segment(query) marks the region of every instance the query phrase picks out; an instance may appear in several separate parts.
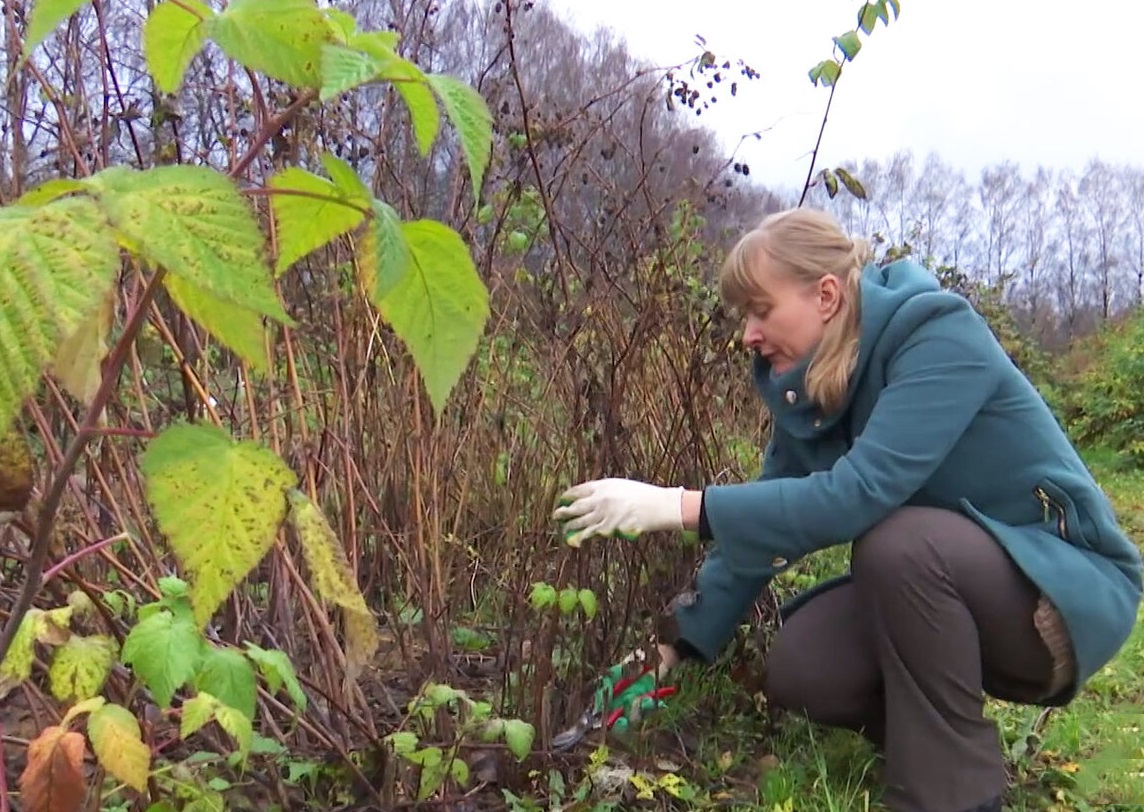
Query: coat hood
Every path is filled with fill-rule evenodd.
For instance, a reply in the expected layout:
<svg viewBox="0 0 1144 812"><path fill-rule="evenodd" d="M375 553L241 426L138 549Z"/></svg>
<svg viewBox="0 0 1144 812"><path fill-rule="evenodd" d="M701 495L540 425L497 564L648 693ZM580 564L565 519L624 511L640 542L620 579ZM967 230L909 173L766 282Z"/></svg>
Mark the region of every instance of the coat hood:
<svg viewBox="0 0 1144 812"><path fill-rule="evenodd" d="M837 412L827 415L806 395L805 376L813 357L813 353L782 374L774 374L770 362L756 354L752 363L754 385L765 401L776 423L793 436L807 438L831 429L846 412L874 349L907 303L922 296L931 301L933 296L952 297L957 296L943 290L935 275L914 261L900 260L882 267L870 263L863 269L860 285L860 335L859 354L843 404Z"/></svg>

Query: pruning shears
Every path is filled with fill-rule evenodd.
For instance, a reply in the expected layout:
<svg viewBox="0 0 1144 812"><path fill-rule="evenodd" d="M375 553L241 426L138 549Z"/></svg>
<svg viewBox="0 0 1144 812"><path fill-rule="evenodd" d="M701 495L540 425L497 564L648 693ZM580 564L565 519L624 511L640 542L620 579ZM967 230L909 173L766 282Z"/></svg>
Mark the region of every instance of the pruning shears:
<svg viewBox="0 0 1144 812"><path fill-rule="evenodd" d="M647 704L654 708L659 701L676 693L677 686L663 686L634 696L630 704L610 707L613 702L635 683L655 670L652 666L646 664L638 674L616 680L609 688L607 684L610 680L605 677L600 680L604 684L591 705L585 709L574 725L554 736L552 743L553 749L564 750L581 741L589 732L600 729L611 730L618 728L626 729L628 720L626 714L634 705L642 711Z"/></svg>

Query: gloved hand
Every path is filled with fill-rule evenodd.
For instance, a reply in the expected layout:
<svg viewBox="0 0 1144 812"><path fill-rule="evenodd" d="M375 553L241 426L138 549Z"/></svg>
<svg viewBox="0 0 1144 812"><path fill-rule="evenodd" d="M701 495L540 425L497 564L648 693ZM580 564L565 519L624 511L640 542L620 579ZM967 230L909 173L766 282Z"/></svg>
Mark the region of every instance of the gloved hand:
<svg viewBox="0 0 1144 812"><path fill-rule="evenodd" d="M604 537L619 537L631 540L643 533L657 531L679 531L683 529L682 498L684 489L680 487L666 488L623 478L609 478L581 483L567 490L561 495L559 506L552 515L555 520L563 523L566 544L578 548L584 539L597 535Z"/></svg>
<svg viewBox="0 0 1144 812"><path fill-rule="evenodd" d="M677 692L676 686L663 686L654 669L648 670L635 677L623 678L624 665L616 665L609 669L601 679L601 685L594 694L593 708L602 720L605 727L622 734L633 724L637 723L645 714L665 707L664 699Z"/></svg>

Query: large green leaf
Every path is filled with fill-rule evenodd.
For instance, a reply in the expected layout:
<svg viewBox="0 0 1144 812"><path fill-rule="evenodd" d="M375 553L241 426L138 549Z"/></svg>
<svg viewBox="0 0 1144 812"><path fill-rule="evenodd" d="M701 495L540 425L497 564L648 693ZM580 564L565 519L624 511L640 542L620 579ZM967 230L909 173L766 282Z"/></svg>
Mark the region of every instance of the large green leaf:
<svg viewBox="0 0 1144 812"><path fill-rule="evenodd" d="M161 611L149 615L133 627L124 642L121 660L133 669L136 675L149 690L160 708L169 708L175 692L194 677L205 655L205 642L190 619L174 615L168 611Z"/></svg>
<svg viewBox="0 0 1144 812"><path fill-rule="evenodd" d="M108 168L87 180L126 244L147 259L218 297L288 324L294 323L285 312L273 286L272 273L266 261L263 236L253 213L231 180L211 168L191 166L165 166L142 171L121 167Z"/></svg>
<svg viewBox="0 0 1144 812"><path fill-rule="evenodd" d="M486 170L491 156L492 136L492 115L483 97L470 85L452 76L444 74L428 74L428 81L442 102L451 123L457 131L472 179L474 197L478 199Z"/></svg>
<svg viewBox="0 0 1144 812"><path fill-rule="evenodd" d="M83 6L87 4L88 0L35 0L29 17L25 36L22 56L26 58L60 23L75 13Z"/></svg>
<svg viewBox="0 0 1144 812"><path fill-rule="evenodd" d="M313 0L231 0L227 8L211 20L208 29L210 36L228 56L247 67L294 86L316 88L321 86L320 64L323 44L332 41L333 31L329 22Z"/></svg>
<svg viewBox="0 0 1144 812"><path fill-rule="evenodd" d="M187 67L203 46L206 34L206 22L215 16L215 11L197 0L165 0L152 9L144 27L143 38L144 51L148 67L159 89L168 93L175 93L180 86Z"/></svg>
<svg viewBox="0 0 1144 812"><path fill-rule="evenodd" d="M296 167L291 167L272 177L268 185L278 193L271 195L271 206L275 216L278 236L278 254L275 273L280 276L297 260L351 230L361 223L370 207L370 197L357 188L342 188L335 183Z"/></svg>
<svg viewBox="0 0 1144 812"><path fill-rule="evenodd" d="M475 351L489 314L488 292L475 267L468 248L458 233L440 222L424 219L402 224L402 230L410 250L410 267L393 289L385 296L371 299L409 349L420 371L435 410L439 413ZM365 286L368 296L377 290L378 280L366 277ZM368 273L370 265L362 267Z"/></svg>
<svg viewBox="0 0 1144 812"><path fill-rule="evenodd" d="M174 302L193 320L213 335L239 357L249 364L253 371L263 373L269 371L269 360L265 341L266 331L261 314L257 312L216 296L184 278L167 274L162 282Z"/></svg>
<svg viewBox="0 0 1144 812"><path fill-rule="evenodd" d="M192 601L197 625L204 625L230 593L269 551L287 509L285 492L298 482L295 474L272 450L252 441L236 441L219 428L209 425L175 424L151 441L140 462L146 481L146 493L158 523L179 560L192 576Z"/></svg>
<svg viewBox="0 0 1144 812"><path fill-rule="evenodd" d="M11 206L0 209L0 431L6 430L25 398L33 392L44 368L54 359L62 342L73 335L96 311L116 280L120 255L111 229L90 198L69 196L37 208Z"/></svg>
<svg viewBox="0 0 1144 812"><path fill-rule="evenodd" d="M214 696L224 703L239 710L247 716L253 718L256 709L257 693L257 685L253 665L240 651L230 648L217 648L211 647L194 680L196 689Z"/></svg>

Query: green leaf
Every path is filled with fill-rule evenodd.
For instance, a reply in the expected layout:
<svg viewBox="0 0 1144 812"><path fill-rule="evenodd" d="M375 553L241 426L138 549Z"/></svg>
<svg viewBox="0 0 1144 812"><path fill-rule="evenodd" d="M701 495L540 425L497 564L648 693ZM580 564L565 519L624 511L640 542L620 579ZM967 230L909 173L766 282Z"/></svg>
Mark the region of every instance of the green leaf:
<svg viewBox="0 0 1144 812"><path fill-rule="evenodd" d="M297 87L319 88L322 83L320 73L322 46L332 38L333 32L325 16L312 0L231 0L227 8L210 21L208 33L226 55L248 68Z"/></svg>
<svg viewBox="0 0 1144 812"><path fill-rule="evenodd" d="M519 719L506 719L504 726L504 739L510 751L520 760L526 758L530 751L535 735L535 728L529 723Z"/></svg>
<svg viewBox="0 0 1144 812"><path fill-rule="evenodd" d="M368 83L377 79L380 66L376 60L366 53L338 44L326 44L321 51L321 83L319 99L324 102L352 89Z"/></svg>
<svg viewBox="0 0 1144 812"><path fill-rule="evenodd" d="M118 655L118 646L114 639L102 635L84 636L72 635L66 643L55 651L49 671L50 690L56 699L62 701L85 701L100 693Z"/></svg>
<svg viewBox="0 0 1144 812"><path fill-rule="evenodd" d="M344 613L346 681L352 683L375 654L380 642L376 621L357 584L343 547L319 507L300 491L292 489L288 494L290 505L290 520L301 543L312 581L320 597L340 607Z"/></svg>
<svg viewBox="0 0 1144 812"><path fill-rule="evenodd" d="M866 2L860 9L858 13L858 27L867 34L871 33L876 25L879 15L878 6L876 3Z"/></svg>
<svg viewBox="0 0 1144 812"><path fill-rule="evenodd" d="M56 29L59 24L74 14L83 6L87 4L87 0L35 0L28 21L21 58L25 58Z"/></svg>
<svg viewBox="0 0 1144 812"><path fill-rule="evenodd" d="M841 66L836 62L832 60L824 60L809 71L811 81L817 85L821 80L822 86L832 86L837 80L841 71Z"/></svg>
<svg viewBox="0 0 1144 812"><path fill-rule="evenodd" d="M252 719L237 709L221 704L215 709L215 719L224 730L233 737L238 746L240 754L244 757L250 751L253 740L253 732Z"/></svg>
<svg viewBox="0 0 1144 812"><path fill-rule="evenodd" d="M579 601L578 591L573 587L566 587L559 592L558 603L560 612L565 615L569 614L575 609Z"/></svg>
<svg viewBox="0 0 1144 812"><path fill-rule="evenodd" d="M164 286L173 301L188 316L249 365L254 372L265 373L269 371L270 365L266 342L267 331L260 313L214 295L206 290L182 277L169 274L162 279Z"/></svg>
<svg viewBox="0 0 1144 812"><path fill-rule="evenodd" d="M361 246L360 261L366 280L372 280L372 286L367 292L368 298L374 302L381 301L395 289L409 271L412 259L411 251L406 239L399 214L389 204L375 199L372 203L372 218Z"/></svg>
<svg viewBox="0 0 1144 812"><path fill-rule="evenodd" d="M94 314L114 284L119 266L119 252L113 233L93 202L85 197L62 198L37 208L11 206L0 208L0 432L6 431L25 398L34 392L44 368L55 357L61 344Z"/></svg>
<svg viewBox="0 0 1144 812"><path fill-rule="evenodd" d="M859 199L863 200L867 199L867 194L862 184L846 170L840 167L836 167L834 172L851 195Z"/></svg>
<svg viewBox="0 0 1144 812"><path fill-rule="evenodd" d="M899 0L887 0L894 13L894 17L896 21L899 17L900 11L900 4Z"/></svg>
<svg viewBox="0 0 1144 812"><path fill-rule="evenodd" d="M14 202L14 206L34 208L51 202L70 193L84 191L86 187L82 181L66 178L58 178L49 180L26 192Z"/></svg>
<svg viewBox="0 0 1144 812"><path fill-rule="evenodd" d="M148 68L158 88L165 93L174 93L179 89L188 65L203 47L206 34L206 22L215 16L215 11L197 0L179 0L178 4L165 0L154 7L145 24L143 34L143 46Z"/></svg>
<svg viewBox="0 0 1144 812"><path fill-rule="evenodd" d="M372 198L372 193L365 183L351 165L329 152L322 152L321 161L327 173L337 188L347 199L364 208L368 205Z"/></svg>
<svg viewBox="0 0 1144 812"><path fill-rule="evenodd" d="M355 17L350 13L334 8L326 8L324 12L332 33L336 41L342 44L347 43L357 30L357 22Z"/></svg>
<svg viewBox="0 0 1144 812"><path fill-rule="evenodd" d="M470 777L470 772L469 765L461 757L454 757L450 764L450 771L454 780L460 785L464 786L468 784Z"/></svg>
<svg viewBox="0 0 1144 812"><path fill-rule="evenodd" d="M393 32L368 32L355 35L350 43L352 47L369 55L376 61L376 79L390 81L401 95L409 113L417 144L422 156L427 155L440 128L440 115L435 96L426 76L418 66L395 53L398 41Z"/></svg>
<svg viewBox="0 0 1144 812"><path fill-rule="evenodd" d="M396 754L401 755L406 755L413 752L417 747L419 740L415 732L407 731L399 731L386 736L386 740L390 741Z"/></svg>
<svg viewBox="0 0 1144 812"><path fill-rule="evenodd" d="M491 156L492 136L492 115L483 97L470 85L454 77L444 74L428 74L427 79L444 106L449 120L458 133L463 151L469 167L475 199L479 201L483 178Z"/></svg>
<svg viewBox="0 0 1144 812"><path fill-rule="evenodd" d="M579 590L578 597L580 603L584 610L586 616L590 619L594 618L598 610L597 599L595 593L586 587Z"/></svg>
<svg viewBox="0 0 1144 812"><path fill-rule="evenodd" d="M216 710L220 705L219 701L209 693L199 692L194 697L183 703L181 708L180 731L180 737L185 740L206 725L214 716Z"/></svg>
<svg viewBox="0 0 1144 812"><path fill-rule="evenodd" d="M297 484L297 475L273 452L255 441L236 441L223 430L212 425L175 424L151 441L140 462L146 481L146 493L159 525L183 567L190 571L195 622L202 627L232 591L269 551L287 511L285 492Z"/></svg>
<svg viewBox="0 0 1144 812"><path fill-rule="evenodd" d="M296 261L351 230L361 223L370 207L370 197L348 192L340 188L334 183L299 168L291 167L272 177L268 185L278 193L271 195L271 206L275 217L279 239L279 253L274 273L280 276Z"/></svg>
<svg viewBox="0 0 1144 812"><path fill-rule="evenodd" d="M152 694L160 708L169 708L175 692L194 677L205 654L205 641L189 619L177 617L165 610L149 616L133 627L124 642L122 657L124 664L129 665Z"/></svg>
<svg viewBox="0 0 1144 812"><path fill-rule="evenodd" d="M158 167L143 171L113 166L86 180L128 247L215 296L292 326L293 322L285 312L272 283L272 275L264 255L264 241L255 216L230 179L211 168L184 165Z"/></svg>
<svg viewBox="0 0 1144 812"><path fill-rule="evenodd" d="M852 61L862 47L862 43L856 31L848 31L843 34L833 38L834 43L843 51L846 60Z"/></svg>
<svg viewBox="0 0 1144 812"><path fill-rule="evenodd" d="M401 227L412 254L410 269L387 296L372 299L382 315L408 347L419 369L435 411L440 414L449 395L475 352L489 314L488 292L460 235L440 222L424 219L405 223ZM377 290L377 279L366 278L366 292Z"/></svg>
<svg viewBox="0 0 1144 812"><path fill-rule="evenodd" d="M225 704L234 708L252 718L256 712L257 686L253 666L243 653L232 648L218 648L208 646L208 652L194 679L194 685L197 690L210 694Z"/></svg>
<svg viewBox="0 0 1144 812"><path fill-rule="evenodd" d="M277 693L284 685L289 696L299 710L304 711L307 706L307 696L297 678L294 667L286 653L276 649L270 650L264 649L252 643L246 642L247 655L258 667L271 693Z"/></svg>
<svg viewBox="0 0 1144 812"><path fill-rule="evenodd" d="M92 712L88 720L87 731L94 752L101 765L114 777L139 792L146 792L151 760L151 749L143 742L139 723L129 710L119 705L110 703L103 705Z"/></svg>
<svg viewBox="0 0 1144 812"><path fill-rule="evenodd" d="M828 195L832 200L838 192L838 177L828 168L824 168L821 173L822 178L826 186Z"/></svg>
<svg viewBox="0 0 1144 812"><path fill-rule="evenodd" d="M530 595L530 602L534 609L541 610L553 605L557 600L557 591L555 587L549 584L541 582L537 582L532 585L532 589Z"/></svg>

